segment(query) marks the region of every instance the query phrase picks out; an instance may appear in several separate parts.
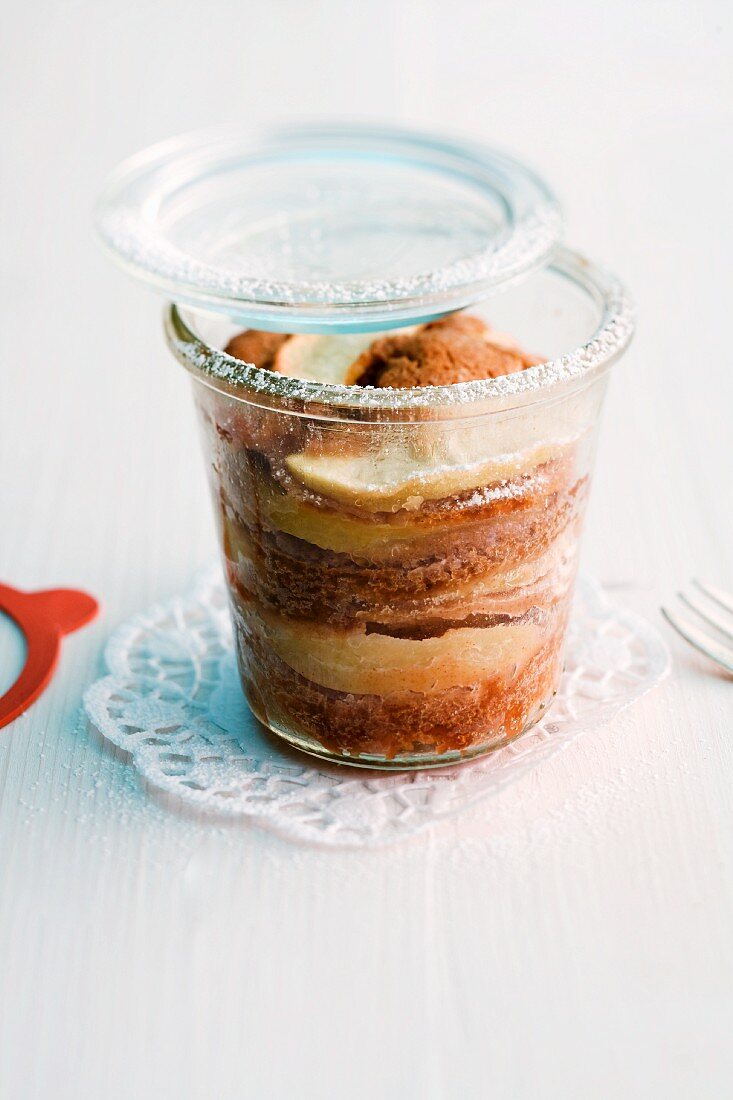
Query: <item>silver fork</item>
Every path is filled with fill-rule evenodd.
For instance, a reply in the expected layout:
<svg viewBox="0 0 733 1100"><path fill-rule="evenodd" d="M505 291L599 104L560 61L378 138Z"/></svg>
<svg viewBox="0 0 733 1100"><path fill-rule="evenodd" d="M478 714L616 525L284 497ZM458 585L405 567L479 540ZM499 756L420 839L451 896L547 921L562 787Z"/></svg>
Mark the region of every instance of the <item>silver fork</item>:
<svg viewBox="0 0 733 1100"><path fill-rule="evenodd" d="M661 612L670 625L691 645L729 672L733 673L733 597L718 588L693 579L692 583L702 595L678 592L678 599L697 616L705 626L701 626L690 616L662 607Z"/></svg>

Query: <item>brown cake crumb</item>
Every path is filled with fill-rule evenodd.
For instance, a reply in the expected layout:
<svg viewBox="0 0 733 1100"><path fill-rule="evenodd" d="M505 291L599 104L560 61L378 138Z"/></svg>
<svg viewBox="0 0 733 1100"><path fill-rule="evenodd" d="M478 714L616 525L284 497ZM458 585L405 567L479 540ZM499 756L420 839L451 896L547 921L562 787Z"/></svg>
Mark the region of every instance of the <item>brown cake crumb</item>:
<svg viewBox="0 0 733 1100"><path fill-rule="evenodd" d="M522 370L545 361L525 352L509 338L498 335L480 318L459 312L421 326L411 332L398 332L375 339L347 370L343 379L346 384L401 389L429 386L442 386L460 382L493 378ZM276 371L281 370L281 349L288 340L299 341L301 337L252 329L248 329L233 337L224 349L227 354L260 368Z"/></svg>
<svg viewBox="0 0 733 1100"><path fill-rule="evenodd" d="M503 341L492 342L490 327L477 317L464 314L455 314L422 326L416 332L391 335L375 340L351 367L347 382L354 385L401 389L428 386L438 386L496 377L525 369L543 361Z"/></svg>
<svg viewBox="0 0 733 1100"><path fill-rule="evenodd" d="M224 349L225 353L259 368L272 370L276 353L289 336L285 334L249 329L238 334L231 339Z"/></svg>

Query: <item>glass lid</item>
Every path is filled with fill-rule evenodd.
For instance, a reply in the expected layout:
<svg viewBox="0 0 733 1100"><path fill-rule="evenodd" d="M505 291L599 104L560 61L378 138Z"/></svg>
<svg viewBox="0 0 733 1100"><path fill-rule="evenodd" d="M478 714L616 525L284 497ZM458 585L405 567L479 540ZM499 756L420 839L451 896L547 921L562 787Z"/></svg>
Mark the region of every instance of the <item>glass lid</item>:
<svg viewBox="0 0 733 1100"><path fill-rule="evenodd" d="M281 131L255 143L234 129L202 131L157 145L124 162L108 181L97 207L97 225L104 242L127 269L176 301L223 313L244 325L286 332L375 330L428 320L486 297L546 262L560 238L561 222L557 201L542 181L524 165L490 148L396 130L332 125Z"/></svg>

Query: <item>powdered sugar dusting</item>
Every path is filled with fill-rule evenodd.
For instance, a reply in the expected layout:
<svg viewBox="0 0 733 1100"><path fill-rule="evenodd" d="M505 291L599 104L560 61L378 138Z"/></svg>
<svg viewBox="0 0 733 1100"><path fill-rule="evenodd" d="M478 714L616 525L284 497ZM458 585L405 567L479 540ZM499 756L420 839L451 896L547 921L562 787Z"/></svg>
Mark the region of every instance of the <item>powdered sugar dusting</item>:
<svg viewBox="0 0 733 1100"><path fill-rule="evenodd" d="M539 365L495 378L442 386L400 390L320 383L283 375L242 362L203 342L186 323L177 307L172 306L167 325L168 343L179 361L194 372L233 388L235 396L256 401L257 396L283 402L291 408L313 404L329 406L335 410L349 408L373 411L460 408L470 415L470 406L493 401L539 398L552 389L577 380L614 361L629 344L635 328L635 311L628 294L616 278L565 249L560 249L552 266L590 288L602 298L605 307L601 322L591 340L568 353Z"/></svg>
<svg viewBox="0 0 733 1100"><path fill-rule="evenodd" d="M497 150L427 135L353 125L301 130L270 137L255 146L237 129L203 131L148 150L120 166L108 182L97 208L97 227L106 245L128 270L176 298L247 320L267 318L285 331L314 331L319 323L338 329L381 318L387 326L465 306L544 263L561 235L561 216L554 195L530 169Z"/></svg>
<svg viewBox="0 0 733 1100"><path fill-rule="evenodd" d="M248 304L274 307L280 315L285 314L295 326L304 320L303 310L321 307L392 305L451 294L464 288L478 286L478 292L469 293L468 300L477 300L481 291L498 282L509 282L533 266L550 251L558 236L560 221L558 210L549 207L523 219L503 243L442 267L410 277L350 281L302 279L295 283L267 278L262 274L244 275L225 266L216 266L185 253L168 242L144 221L137 207L124 205L103 211L98 223L104 243L127 265L178 296L185 295L204 304L228 303L230 313L248 314ZM414 309L416 314L424 313L424 307L418 304ZM440 302L436 312L442 312Z"/></svg>

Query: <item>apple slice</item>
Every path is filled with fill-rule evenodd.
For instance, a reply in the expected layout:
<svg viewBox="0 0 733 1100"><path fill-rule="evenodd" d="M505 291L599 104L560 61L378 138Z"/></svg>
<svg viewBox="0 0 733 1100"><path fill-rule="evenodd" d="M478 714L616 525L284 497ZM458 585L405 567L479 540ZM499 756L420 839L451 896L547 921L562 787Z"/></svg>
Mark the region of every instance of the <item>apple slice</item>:
<svg viewBox="0 0 733 1100"><path fill-rule="evenodd" d="M273 369L284 375L327 384L345 384L348 369L364 350L383 333L356 333L354 334L322 335L304 334L294 335L282 344L275 357Z"/></svg>
<svg viewBox="0 0 733 1100"><path fill-rule="evenodd" d="M555 456L556 447L543 446L518 454L503 454L459 464L455 463L431 467L426 465L426 458L406 448L394 446L377 453L342 455L302 452L290 456L285 460L290 473L311 491L345 504L376 512L395 512L401 509L416 510L427 500L438 500L479 487L495 484L531 471L535 467Z"/></svg>
<svg viewBox="0 0 733 1100"><path fill-rule="evenodd" d="M347 631L313 623L296 622L277 615L263 616L267 641L280 658L303 677L330 690L357 695L386 695L410 691L424 693L477 684L491 677L516 674L538 651L545 640L541 628L532 622L502 624L490 628L454 627L441 636L415 640L366 633L362 625Z"/></svg>

